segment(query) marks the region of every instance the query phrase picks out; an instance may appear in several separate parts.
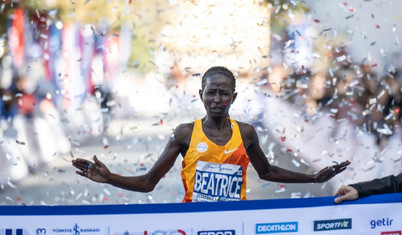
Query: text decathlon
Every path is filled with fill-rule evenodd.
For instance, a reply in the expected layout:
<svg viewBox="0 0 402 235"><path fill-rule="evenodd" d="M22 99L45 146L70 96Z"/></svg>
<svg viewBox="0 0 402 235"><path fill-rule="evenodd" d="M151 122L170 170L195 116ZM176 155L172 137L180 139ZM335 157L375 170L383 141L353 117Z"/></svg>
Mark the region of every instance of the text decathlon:
<svg viewBox="0 0 402 235"><path fill-rule="evenodd" d="M298 222L285 222L281 223L272 223L260 224L256 224L256 234L272 233L289 232L297 232L298 230Z"/></svg>
<svg viewBox="0 0 402 235"><path fill-rule="evenodd" d="M240 198L240 196L242 181L243 180L241 176L222 174L212 173L208 172L196 171L195 178L194 188L194 192L200 193L213 196L224 196L230 198Z"/></svg>
<svg viewBox="0 0 402 235"><path fill-rule="evenodd" d="M216 231L200 231L196 234L199 235L235 235L235 230L220 230Z"/></svg>
<svg viewBox="0 0 402 235"><path fill-rule="evenodd" d="M326 220L314 221L314 231L334 230L347 229L351 229L352 227L352 219L348 218L349 219L342 219L330 220Z"/></svg>

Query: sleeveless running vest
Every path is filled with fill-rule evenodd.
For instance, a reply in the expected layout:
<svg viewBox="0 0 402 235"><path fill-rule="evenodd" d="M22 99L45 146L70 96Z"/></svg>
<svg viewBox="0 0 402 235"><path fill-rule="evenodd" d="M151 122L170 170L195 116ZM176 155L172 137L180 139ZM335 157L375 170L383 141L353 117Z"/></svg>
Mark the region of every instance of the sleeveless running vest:
<svg viewBox="0 0 402 235"><path fill-rule="evenodd" d="M240 132L239 127L236 121L230 119L232 130L232 136L225 146L218 145L208 139L202 129L202 119L195 120L189 148L182 162L182 168L181 175L185 191L183 202L220 201L227 201L246 200L246 175L249 162L249 158L244 147Z"/></svg>

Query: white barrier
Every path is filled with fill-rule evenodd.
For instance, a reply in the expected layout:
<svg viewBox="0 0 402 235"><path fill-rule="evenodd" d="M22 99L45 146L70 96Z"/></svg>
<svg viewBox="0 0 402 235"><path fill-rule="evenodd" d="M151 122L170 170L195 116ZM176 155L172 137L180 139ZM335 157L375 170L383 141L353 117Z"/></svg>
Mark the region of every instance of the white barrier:
<svg viewBox="0 0 402 235"><path fill-rule="evenodd" d="M402 225L402 193L372 196L336 205L333 202L334 197L292 199L254 200L234 202L198 203L119 205L54 206L0 206L0 235L55 234L93 235L97 234L118 235L216 235L289 234L316 234L391 235L401 235Z"/></svg>

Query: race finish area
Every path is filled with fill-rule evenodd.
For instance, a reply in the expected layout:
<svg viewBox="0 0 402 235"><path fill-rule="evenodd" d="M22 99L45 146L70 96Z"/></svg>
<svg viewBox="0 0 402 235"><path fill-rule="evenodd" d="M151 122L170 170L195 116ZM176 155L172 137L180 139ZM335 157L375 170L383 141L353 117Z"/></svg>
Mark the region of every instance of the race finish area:
<svg viewBox="0 0 402 235"><path fill-rule="evenodd" d="M402 193L371 196L354 201L350 201L339 204L333 204L334 197L327 197L288 199L253 200L234 202L218 202L147 204L55 206L0 206L0 235L45 234L100 234L127 235L131 234L142 235L184 235L223 235L278 234L313 234L324 230L326 234L359 234L400 235L402 228Z"/></svg>

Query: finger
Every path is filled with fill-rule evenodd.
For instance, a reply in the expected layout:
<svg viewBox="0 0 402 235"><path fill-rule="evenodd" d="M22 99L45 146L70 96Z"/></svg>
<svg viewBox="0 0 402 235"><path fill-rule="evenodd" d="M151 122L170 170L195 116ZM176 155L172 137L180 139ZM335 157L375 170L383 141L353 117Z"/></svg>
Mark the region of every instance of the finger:
<svg viewBox="0 0 402 235"><path fill-rule="evenodd" d="M350 163L349 161L345 161L339 164L332 165L332 168L338 171L338 170L342 171L347 168L347 167Z"/></svg>
<svg viewBox="0 0 402 235"><path fill-rule="evenodd" d="M340 173L346 169L347 168L333 168L332 171L333 175L336 175Z"/></svg>
<svg viewBox="0 0 402 235"><path fill-rule="evenodd" d="M338 196L342 195L341 192L341 188L339 189L335 192L334 191L334 196Z"/></svg>
<svg viewBox="0 0 402 235"><path fill-rule="evenodd" d="M347 201L354 200L357 198L355 197L354 197L353 193L352 193L349 191L345 191L344 195L343 195L339 197L341 199L336 200L340 202Z"/></svg>
<svg viewBox="0 0 402 235"><path fill-rule="evenodd" d="M82 169L86 171L86 170L90 169L93 164L92 162L88 162L86 163L81 165Z"/></svg>
<svg viewBox="0 0 402 235"><path fill-rule="evenodd" d="M325 170L326 170L325 173L326 176L332 174L336 171L336 168L332 166L328 166Z"/></svg>
<svg viewBox="0 0 402 235"><path fill-rule="evenodd" d="M337 171L340 172L345 170L346 168L347 170L347 165L343 165L341 164L339 165L333 165L332 168L333 168Z"/></svg>
<svg viewBox="0 0 402 235"><path fill-rule="evenodd" d="M96 164L103 165L103 163L98 159L96 155L94 155L93 159Z"/></svg>
<svg viewBox="0 0 402 235"><path fill-rule="evenodd" d="M321 170L320 171L321 174L329 174L327 173L331 172L332 167L330 166L328 166L326 167Z"/></svg>
<svg viewBox="0 0 402 235"><path fill-rule="evenodd" d="M82 171L76 171L76 174L86 177L85 173Z"/></svg>
<svg viewBox="0 0 402 235"><path fill-rule="evenodd" d="M78 158L73 160L71 161L78 164L83 163L84 163L84 164L88 162L88 160L80 158Z"/></svg>
<svg viewBox="0 0 402 235"><path fill-rule="evenodd" d="M345 194L346 190L346 186L342 185L334 194L336 196L346 195Z"/></svg>
<svg viewBox="0 0 402 235"><path fill-rule="evenodd" d="M97 166L99 170L99 167L106 167L104 163L102 162L95 156L94 159L96 166L96 168Z"/></svg>
<svg viewBox="0 0 402 235"><path fill-rule="evenodd" d="M77 159L72 161L73 166L74 166L80 169L88 168L88 165L92 163L91 162L87 160L83 159Z"/></svg>
<svg viewBox="0 0 402 235"><path fill-rule="evenodd" d="M339 196L341 197L336 197L334 200L335 203L340 203L344 201L345 201L346 197L347 196Z"/></svg>
<svg viewBox="0 0 402 235"><path fill-rule="evenodd" d="M77 161L72 161L72 165L76 167L80 166L81 164L82 166L82 163Z"/></svg>
<svg viewBox="0 0 402 235"><path fill-rule="evenodd" d="M75 163L77 164L73 164L73 166L83 171L84 170L88 167L87 166L86 164L80 164L82 163L79 164Z"/></svg>
<svg viewBox="0 0 402 235"><path fill-rule="evenodd" d="M338 191L334 193L334 196L342 196L345 194L343 193L342 193Z"/></svg>
<svg viewBox="0 0 402 235"><path fill-rule="evenodd" d="M338 173L342 172L347 169L347 167L343 167L339 169L338 168Z"/></svg>
<svg viewBox="0 0 402 235"><path fill-rule="evenodd" d="M342 163L340 164L336 164L331 166L332 169L338 169L345 168L348 166Z"/></svg>
<svg viewBox="0 0 402 235"><path fill-rule="evenodd" d="M339 169L339 173L344 171L348 168L346 167L341 167L343 168Z"/></svg>
<svg viewBox="0 0 402 235"><path fill-rule="evenodd" d="M332 178L338 174L342 172L348 168L344 167L339 167L339 165L335 166L331 166L329 171L325 176L327 179L328 180Z"/></svg>

